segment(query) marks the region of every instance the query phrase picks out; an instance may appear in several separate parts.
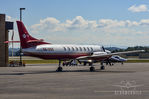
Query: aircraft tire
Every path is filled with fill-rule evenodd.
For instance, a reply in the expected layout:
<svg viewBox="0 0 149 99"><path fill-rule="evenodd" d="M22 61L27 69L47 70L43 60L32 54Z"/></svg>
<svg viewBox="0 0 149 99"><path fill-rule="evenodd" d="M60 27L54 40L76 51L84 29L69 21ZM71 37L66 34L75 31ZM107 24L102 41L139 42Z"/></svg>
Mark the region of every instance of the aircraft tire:
<svg viewBox="0 0 149 99"><path fill-rule="evenodd" d="M92 72L95 71L95 67L90 67L90 71Z"/></svg>
<svg viewBox="0 0 149 99"><path fill-rule="evenodd" d="M106 68L103 66L101 66L100 69L103 70Z"/></svg>
<svg viewBox="0 0 149 99"><path fill-rule="evenodd" d="M56 71L58 72L62 72L63 68L62 67L58 67Z"/></svg>

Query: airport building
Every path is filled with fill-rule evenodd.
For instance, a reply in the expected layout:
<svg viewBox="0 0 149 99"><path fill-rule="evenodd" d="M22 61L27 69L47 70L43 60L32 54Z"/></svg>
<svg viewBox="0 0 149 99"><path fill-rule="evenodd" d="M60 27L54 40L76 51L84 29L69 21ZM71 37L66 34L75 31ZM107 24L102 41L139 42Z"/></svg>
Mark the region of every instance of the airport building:
<svg viewBox="0 0 149 99"><path fill-rule="evenodd" d="M9 30L12 30L13 28L13 22L11 22L5 21L6 17L5 19L6 15L4 14L0 14L0 67L4 67L8 66L8 44L7 44L3 42L8 41L8 34Z"/></svg>

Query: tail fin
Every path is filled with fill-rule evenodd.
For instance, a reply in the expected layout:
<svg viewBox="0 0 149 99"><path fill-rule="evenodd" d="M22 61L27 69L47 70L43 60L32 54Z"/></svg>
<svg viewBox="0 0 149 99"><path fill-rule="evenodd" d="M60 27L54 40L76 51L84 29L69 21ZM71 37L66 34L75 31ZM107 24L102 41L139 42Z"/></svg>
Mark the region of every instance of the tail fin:
<svg viewBox="0 0 149 99"><path fill-rule="evenodd" d="M41 40L35 38L30 35L29 34L24 25L23 22L19 21L17 21L18 30L21 44L22 49L23 48L27 48L32 47L43 44L49 44L51 43L43 42L42 38Z"/></svg>

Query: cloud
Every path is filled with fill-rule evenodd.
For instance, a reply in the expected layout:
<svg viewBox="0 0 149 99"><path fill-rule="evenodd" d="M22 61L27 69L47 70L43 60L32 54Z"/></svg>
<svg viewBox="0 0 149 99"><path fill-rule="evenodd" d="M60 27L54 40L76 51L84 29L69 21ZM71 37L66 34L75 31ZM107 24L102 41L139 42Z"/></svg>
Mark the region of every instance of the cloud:
<svg viewBox="0 0 149 99"><path fill-rule="evenodd" d="M12 19L12 17L10 16L6 16L6 21L11 21Z"/></svg>
<svg viewBox="0 0 149 99"><path fill-rule="evenodd" d="M127 27L138 26L139 24L139 23L135 21L126 20L122 20L118 21L120 20L105 19L100 19L102 20L99 20L98 28L107 28L120 27Z"/></svg>
<svg viewBox="0 0 149 99"><path fill-rule="evenodd" d="M76 16L76 18L75 18L71 21L72 20L67 20L65 24L66 24L66 28L71 29L84 29L88 27L88 22L81 16Z"/></svg>
<svg viewBox="0 0 149 99"><path fill-rule="evenodd" d="M142 19L139 24L142 26L149 26L149 19Z"/></svg>
<svg viewBox="0 0 149 99"><path fill-rule="evenodd" d="M10 16L6 15L6 21L10 21L15 22L17 19Z"/></svg>
<svg viewBox="0 0 149 99"><path fill-rule="evenodd" d="M121 27L125 26L125 22L123 21L114 20L110 19L101 19L100 21L99 19L99 23L98 27L105 27L109 28L114 27Z"/></svg>
<svg viewBox="0 0 149 99"><path fill-rule="evenodd" d="M104 28L108 28L121 27L121 28L130 27L142 25L148 25L148 19L144 19L139 22L135 21L125 20L118 20L114 19L116 20L108 19L101 19L97 21L95 20L86 20L81 16L76 16L75 18L71 20L67 20L63 22L61 22L57 19L52 17L48 17L44 19L41 19L39 23L37 24L32 25L31 27L31 31L34 32L46 31L49 32L59 32L76 31L81 30L81 31L83 30L98 31L98 29Z"/></svg>
<svg viewBox="0 0 149 99"><path fill-rule="evenodd" d="M141 41L141 44L147 44L143 42L145 36L146 37L147 37L149 33L148 34L149 28L148 30L149 23L149 19L142 19L139 21L124 20L110 19L89 20L87 20L81 16L76 16L76 17L70 20L70 19L63 22L53 17L48 17L39 21L40 22L31 26L31 32L37 33L38 38L42 38L40 37L42 36L46 37L44 39L52 43L59 43L64 44L68 43L70 44L75 43L75 44L79 43L83 44L87 41L88 44L101 44L102 41L102 45L113 44L117 44L118 41L119 43L119 45L129 45L133 44L136 45L140 43L137 41ZM147 40L148 41L149 43L149 40Z"/></svg>
<svg viewBox="0 0 149 99"><path fill-rule="evenodd" d="M63 28L61 27L63 27L61 23L60 25L60 21L55 18L49 17L48 18L41 20L40 21L38 24L35 24L31 26L32 31L38 31L42 30L53 31L63 31Z"/></svg>
<svg viewBox="0 0 149 99"><path fill-rule="evenodd" d="M144 4L137 6L135 5L133 5L127 9L130 11L133 12L147 12L148 10L147 6Z"/></svg>
<svg viewBox="0 0 149 99"><path fill-rule="evenodd" d="M71 20L67 20L64 22L63 23L56 19L57 18L49 17L45 19L39 20L41 21L37 24L35 24L31 26L31 30L35 32L36 30L36 32L42 30L46 30L50 32L50 31L54 32L61 31L66 31L79 30L90 29L94 29L98 26L95 20L91 20L91 21L86 20L81 16L76 16L75 18Z"/></svg>
<svg viewBox="0 0 149 99"><path fill-rule="evenodd" d="M143 39L148 37L148 33L149 29L148 30L149 23L149 19L142 19L139 21L124 20L110 19L89 20L86 19L81 16L76 16L76 17L70 20L71 19L66 19L66 21L62 22L59 20L53 17L48 17L44 19L42 19L36 24L32 25L29 31L31 30L32 33L30 34L38 38L44 38L48 42L54 43L69 44L94 44L109 45L114 44L131 46L133 43L133 45L142 44L142 45L147 43L144 42L149 42L149 39ZM6 16L6 20L9 21L15 21L16 19L10 16ZM17 27L15 27L15 36L14 40L19 40L17 31ZM9 38L11 38L12 33L9 33ZM31 34L33 33L33 32L39 34L37 35ZM15 24L14 24L15 26L17 25ZM16 46L19 47L19 45Z"/></svg>

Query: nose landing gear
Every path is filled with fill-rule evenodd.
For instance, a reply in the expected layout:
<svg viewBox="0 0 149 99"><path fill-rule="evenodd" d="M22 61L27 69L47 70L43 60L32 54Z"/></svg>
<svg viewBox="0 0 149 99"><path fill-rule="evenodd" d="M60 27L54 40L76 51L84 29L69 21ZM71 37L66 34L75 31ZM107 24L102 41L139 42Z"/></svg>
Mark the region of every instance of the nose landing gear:
<svg viewBox="0 0 149 99"><path fill-rule="evenodd" d="M59 60L59 66L56 71L58 72L62 72L63 68L61 66L61 60Z"/></svg>
<svg viewBox="0 0 149 99"><path fill-rule="evenodd" d="M58 67L56 71L58 72L62 72L63 68L61 67L62 66Z"/></svg>

